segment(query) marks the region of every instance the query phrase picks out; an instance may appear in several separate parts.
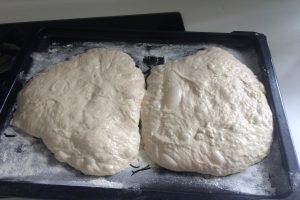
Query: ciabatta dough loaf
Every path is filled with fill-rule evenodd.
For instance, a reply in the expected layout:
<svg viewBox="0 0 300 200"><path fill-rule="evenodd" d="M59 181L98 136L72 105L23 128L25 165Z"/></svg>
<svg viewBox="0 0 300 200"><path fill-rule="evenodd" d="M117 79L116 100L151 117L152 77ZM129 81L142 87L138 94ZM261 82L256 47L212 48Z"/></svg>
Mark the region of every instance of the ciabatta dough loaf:
<svg viewBox="0 0 300 200"><path fill-rule="evenodd" d="M162 167L176 171L187 171L222 176L239 172L263 159L268 154L272 141L273 124L272 119L272 113L266 99L264 87L250 69L228 52L218 47L211 47L193 55L156 67L152 70L147 82L148 88L142 104L142 138L145 146L145 150L152 160Z"/></svg>
<svg viewBox="0 0 300 200"><path fill-rule="evenodd" d="M136 68L134 62L129 55L119 51L97 48L75 56L68 60L48 67L32 79L18 95L17 100L17 110L11 124L36 137L41 138L50 151L52 151L59 161L67 163L85 174L101 176L114 174L124 169L138 156L140 141L139 128L140 108L144 93L144 77L140 69Z"/></svg>

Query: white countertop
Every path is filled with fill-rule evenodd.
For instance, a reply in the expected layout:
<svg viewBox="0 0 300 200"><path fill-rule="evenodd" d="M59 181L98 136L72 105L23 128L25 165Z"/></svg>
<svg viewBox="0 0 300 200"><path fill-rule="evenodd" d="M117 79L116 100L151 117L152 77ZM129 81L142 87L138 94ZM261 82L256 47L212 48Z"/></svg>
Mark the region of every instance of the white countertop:
<svg viewBox="0 0 300 200"><path fill-rule="evenodd" d="M269 0L261 1L257 0L249 1L232 0L206 1L186 0L188 1L172 0L154 0L150 1L144 0L87 0L83 1L77 0L53 0L49 1L31 0L0 0L0 23L57 19L108 16L163 12L174 11L179 11L182 15L184 22L187 31L220 32L243 31L252 31L264 33L267 37L276 70L280 88L292 136L299 159L300 157L300 93L297 85L300 84L300 1L281 1Z"/></svg>

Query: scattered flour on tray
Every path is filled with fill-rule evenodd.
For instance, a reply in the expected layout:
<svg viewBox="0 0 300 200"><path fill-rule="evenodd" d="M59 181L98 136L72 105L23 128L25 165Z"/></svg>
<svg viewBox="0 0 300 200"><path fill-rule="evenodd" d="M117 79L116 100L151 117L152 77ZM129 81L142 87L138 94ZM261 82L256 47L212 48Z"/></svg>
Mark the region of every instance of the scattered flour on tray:
<svg viewBox="0 0 300 200"><path fill-rule="evenodd" d="M71 185L112 188L150 188L159 190L172 187L178 191L220 191L220 189L229 192L252 194L259 195L272 195L276 193L284 193L288 188L288 180L281 164L281 157L278 144L276 138L273 144L271 153L261 162L240 173L224 177L212 177L204 175L192 173L176 173L168 171L156 166L147 156L141 147L140 156L127 169L115 175L107 177L102 177L86 176L77 171L65 164L58 162L46 148L40 140L32 137L12 128L8 124L12 116L14 108L6 120L6 128L0 133L0 179L15 181L29 181L39 183L43 183L65 185ZM138 66L145 74L149 71L149 67L143 63L144 56L151 56L164 57L166 62L185 56L190 55L208 46L203 44L190 45L170 44L172 45L160 44L134 43L120 43L105 42L101 43L85 42L78 42L69 44L52 43L46 52L36 52L32 54L33 61L32 66L28 72L21 72L19 78L24 84L30 79L47 66L64 60L72 56L85 51L91 48L102 47L120 50L125 52L132 56ZM239 51L227 48L233 55L248 66L251 66L254 73L259 77L259 67L257 57L254 50L247 50ZM141 170L149 165L152 169ZM15 135L15 137L8 137L4 135Z"/></svg>

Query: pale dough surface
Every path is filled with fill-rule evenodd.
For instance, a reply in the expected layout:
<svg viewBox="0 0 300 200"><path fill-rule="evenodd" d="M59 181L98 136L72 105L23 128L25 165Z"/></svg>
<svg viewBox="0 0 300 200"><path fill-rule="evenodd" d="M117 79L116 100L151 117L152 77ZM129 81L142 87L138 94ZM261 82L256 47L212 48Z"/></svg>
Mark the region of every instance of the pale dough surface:
<svg viewBox="0 0 300 200"><path fill-rule="evenodd" d="M68 60L48 67L32 79L18 95L17 100L17 110L11 123L25 132L41 139L59 161L67 163L87 175L112 175L128 167L129 163L138 156L140 140L139 130L140 108L145 91L144 87L145 83L144 77L140 69L136 68L134 62L131 57L123 52L99 48L89 50L85 53L74 56Z"/></svg>
<svg viewBox="0 0 300 200"><path fill-rule="evenodd" d="M221 176L239 172L263 159L268 154L272 141L273 124L272 113L266 99L264 87L250 69L225 50L217 47L211 47L205 50L179 60L155 67L148 78L147 83L148 87L142 105L142 134L145 150L152 160L162 167L176 171L188 171Z"/></svg>

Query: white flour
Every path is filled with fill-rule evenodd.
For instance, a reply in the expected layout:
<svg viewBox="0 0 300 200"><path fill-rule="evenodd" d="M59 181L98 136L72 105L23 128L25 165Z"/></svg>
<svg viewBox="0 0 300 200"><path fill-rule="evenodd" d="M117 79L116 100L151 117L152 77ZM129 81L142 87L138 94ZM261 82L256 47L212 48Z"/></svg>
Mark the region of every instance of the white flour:
<svg viewBox="0 0 300 200"><path fill-rule="evenodd" d="M282 167L280 153L277 141L274 142L270 155L261 162L240 173L224 177L212 177L204 175L191 173L176 173L168 171L158 167L150 161L142 150L138 159L133 162L127 169L115 175L107 177L100 177L86 176L63 163L58 162L42 143L41 140L37 139L15 130L9 126L0 134L0 179L16 181L30 181L38 183L43 183L65 185L76 185L96 187L117 188L150 188L160 190L164 188L171 188L177 191L211 191L222 190L231 192L261 195L271 195L285 192L288 188L288 181L285 172ZM55 43L50 46L47 52L37 52L32 54L33 62L31 69L28 73L20 72L20 79L25 83L48 65L56 63L91 48L102 47L120 50L130 54L145 74L150 68L142 62L145 56L163 57L166 62L195 53L199 49L207 47L207 45L200 44L194 45L178 45L148 44L110 43L111 42L100 43L82 42L65 45ZM251 67L254 73L259 76L259 63L254 50L240 51L227 49L242 62ZM151 169L137 172L133 174L132 171L140 170L149 165ZM7 125L11 118L11 114L7 119ZM4 135L17 135L14 137L7 137Z"/></svg>

